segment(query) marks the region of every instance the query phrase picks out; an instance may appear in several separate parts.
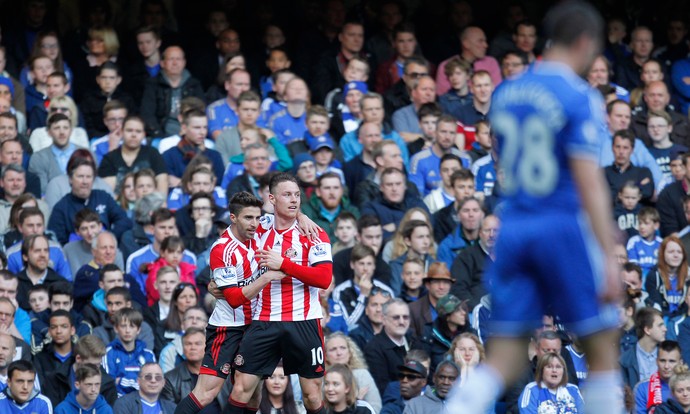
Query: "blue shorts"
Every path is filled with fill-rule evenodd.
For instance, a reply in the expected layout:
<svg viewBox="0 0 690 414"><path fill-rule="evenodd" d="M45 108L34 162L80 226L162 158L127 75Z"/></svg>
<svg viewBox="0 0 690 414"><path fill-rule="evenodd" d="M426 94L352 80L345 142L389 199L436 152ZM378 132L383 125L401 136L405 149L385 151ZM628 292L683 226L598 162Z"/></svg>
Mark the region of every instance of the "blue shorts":
<svg viewBox="0 0 690 414"><path fill-rule="evenodd" d="M556 314L567 329L579 336L586 336L618 326L619 318L615 305L601 304L599 300L600 285L603 281L603 255L584 215L544 214L506 217L496 247L496 262L488 271L486 280L492 296L491 325L490 331L497 336L521 336L540 326L544 314Z"/></svg>

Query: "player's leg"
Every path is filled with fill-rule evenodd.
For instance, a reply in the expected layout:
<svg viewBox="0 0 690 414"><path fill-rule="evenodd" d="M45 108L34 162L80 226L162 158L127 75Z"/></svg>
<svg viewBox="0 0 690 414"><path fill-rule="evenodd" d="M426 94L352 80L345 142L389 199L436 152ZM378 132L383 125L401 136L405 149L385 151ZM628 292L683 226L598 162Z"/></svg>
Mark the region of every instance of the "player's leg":
<svg viewBox="0 0 690 414"><path fill-rule="evenodd" d="M263 380L261 380L257 386L252 396L245 409L245 414L255 414L258 410L259 405L261 400L261 395L263 384Z"/></svg>
<svg viewBox="0 0 690 414"><path fill-rule="evenodd" d="M207 331L206 349L197 383L193 391L179 402L174 414L195 414L208 405L217 397L230 371L232 361L237 351L244 332L244 327L217 327L209 324Z"/></svg>
<svg viewBox="0 0 690 414"><path fill-rule="evenodd" d="M322 383L325 370L323 335L319 319L286 323L284 342L283 366L286 374L298 373L303 396L303 401L308 414L320 414L325 413L322 395Z"/></svg>
<svg viewBox="0 0 690 414"><path fill-rule="evenodd" d="M249 407L250 402L261 381L261 377L257 375L235 371L233 388L230 396L228 400L229 403L224 411L225 414L245 414L248 410L252 410Z"/></svg>
<svg viewBox="0 0 690 414"><path fill-rule="evenodd" d="M586 404L586 413L619 413L623 411L622 380L618 360L618 347L619 333L614 330L610 330L588 336L582 340L588 363L589 371L587 379L582 390Z"/></svg>

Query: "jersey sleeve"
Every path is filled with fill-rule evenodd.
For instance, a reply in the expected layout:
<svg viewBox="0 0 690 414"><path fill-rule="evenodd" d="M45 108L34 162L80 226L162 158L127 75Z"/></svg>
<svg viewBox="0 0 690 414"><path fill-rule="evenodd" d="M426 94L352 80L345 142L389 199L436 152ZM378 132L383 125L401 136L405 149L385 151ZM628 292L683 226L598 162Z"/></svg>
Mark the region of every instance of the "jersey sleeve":
<svg viewBox="0 0 690 414"><path fill-rule="evenodd" d="M211 281L214 280L219 289L224 289L238 286L238 272L230 257L226 258L225 245L220 238L216 245L212 248L209 261Z"/></svg>
<svg viewBox="0 0 690 414"><path fill-rule="evenodd" d="M269 213L263 215L260 219L260 224L257 228L256 233L260 238L262 236L271 229L274 225L274 215L272 214L267 214Z"/></svg>
<svg viewBox="0 0 690 414"><path fill-rule="evenodd" d="M605 113L605 105L603 100L599 93L593 90L589 90L584 97L585 102L580 105L574 105L571 110L571 124L569 125L570 133L566 134L567 138L565 150L569 158L582 158L597 161L600 150L601 143L606 142L607 129L603 114Z"/></svg>
<svg viewBox="0 0 690 414"><path fill-rule="evenodd" d="M330 241L328 236L322 229L315 240L309 242L310 246L308 256L308 264L311 266L322 263L332 263L333 260Z"/></svg>

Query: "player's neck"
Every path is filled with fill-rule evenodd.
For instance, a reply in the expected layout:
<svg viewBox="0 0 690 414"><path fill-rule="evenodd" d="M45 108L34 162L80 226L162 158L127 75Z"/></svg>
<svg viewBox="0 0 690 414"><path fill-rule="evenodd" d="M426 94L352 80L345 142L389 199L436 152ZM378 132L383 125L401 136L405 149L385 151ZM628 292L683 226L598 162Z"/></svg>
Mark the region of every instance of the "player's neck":
<svg viewBox="0 0 690 414"><path fill-rule="evenodd" d="M295 222L296 218L281 216L276 213L275 216L275 226L276 230L281 231L285 230L291 227Z"/></svg>
<svg viewBox="0 0 690 414"><path fill-rule="evenodd" d="M585 68L581 68L579 62L576 61L575 54L570 50L560 46L554 45L543 54L544 61L560 62L570 67L574 72L578 73L582 72Z"/></svg>
<svg viewBox="0 0 690 414"><path fill-rule="evenodd" d="M234 226L234 225L230 227L230 231L234 237L238 240L243 243L247 243L247 239L243 236L239 234L237 230L237 226Z"/></svg>

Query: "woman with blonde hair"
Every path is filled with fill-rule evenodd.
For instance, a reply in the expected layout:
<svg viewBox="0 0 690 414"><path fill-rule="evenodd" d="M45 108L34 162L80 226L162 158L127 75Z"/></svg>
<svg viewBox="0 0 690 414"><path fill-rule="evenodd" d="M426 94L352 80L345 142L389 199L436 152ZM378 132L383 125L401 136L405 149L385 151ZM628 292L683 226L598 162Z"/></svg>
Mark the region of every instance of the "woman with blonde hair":
<svg viewBox="0 0 690 414"><path fill-rule="evenodd" d="M461 370L458 384L462 386L474 369L479 363L483 362L486 356L484 347L477 336L469 332L465 332L456 337L452 342L446 358L453 361Z"/></svg>
<svg viewBox="0 0 690 414"><path fill-rule="evenodd" d="M100 66L107 61L116 62L120 47L120 45L117 34L112 27L104 26L96 26L89 29L86 45L86 54L80 59L72 63L75 75L74 80L75 98L83 97L86 91L99 91L96 81Z"/></svg>
<svg viewBox="0 0 690 414"><path fill-rule="evenodd" d="M379 412L382 407L382 400L374 380L369 371L366 361L360 348L350 337L341 332L336 332L327 336L325 340L326 359L325 359L327 371L330 371L332 366L339 364L346 366L351 370L358 388L357 398L365 401L374 408L375 412Z"/></svg>
<svg viewBox="0 0 690 414"><path fill-rule="evenodd" d="M666 402L656 407L654 414L683 414L690 413L690 372L687 365L679 364L674 368L674 373L669 381L669 385L673 398L669 398Z"/></svg>
<svg viewBox="0 0 690 414"><path fill-rule="evenodd" d="M79 111L73 99L68 96L62 96L51 99L47 109L49 118L54 114L61 113L69 118L72 130L69 141L78 147L89 148L89 140L87 132L82 128L78 126L79 118ZM29 142L34 152L35 153L52 145L52 139L48 133L47 126L34 129L29 137Z"/></svg>
<svg viewBox="0 0 690 414"><path fill-rule="evenodd" d="M432 224L431 218L427 211L419 207L414 207L407 211L401 220L396 231L391 239L384 246L382 256L385 262L389 264L392 260L401 256L408 250L408 246L405 244L404 239L401 233L401 229L405 226L406 223L412 220L418 220L425 221L431 228ZM429 252L435 257L437 247L436 243L432 239L432 246Z"/></svg>

